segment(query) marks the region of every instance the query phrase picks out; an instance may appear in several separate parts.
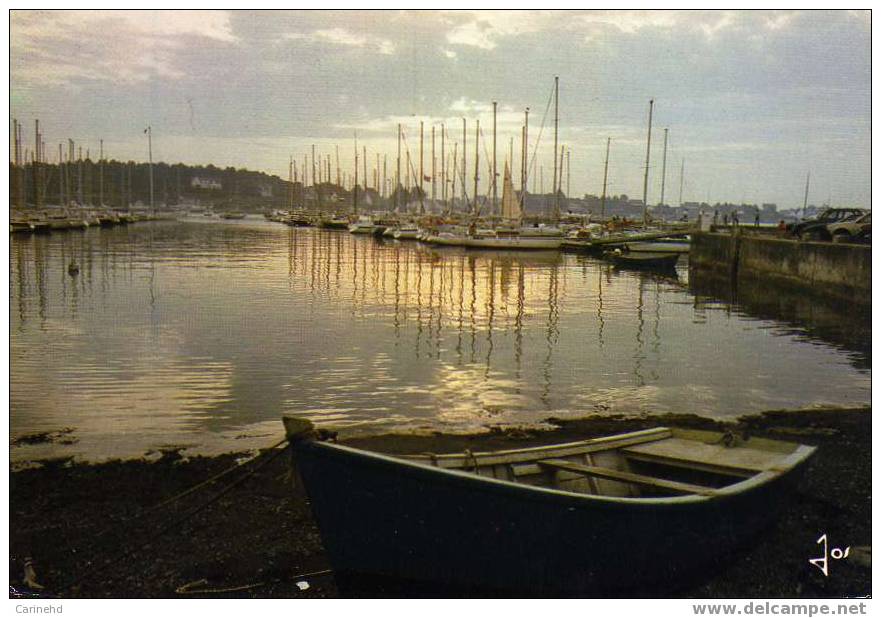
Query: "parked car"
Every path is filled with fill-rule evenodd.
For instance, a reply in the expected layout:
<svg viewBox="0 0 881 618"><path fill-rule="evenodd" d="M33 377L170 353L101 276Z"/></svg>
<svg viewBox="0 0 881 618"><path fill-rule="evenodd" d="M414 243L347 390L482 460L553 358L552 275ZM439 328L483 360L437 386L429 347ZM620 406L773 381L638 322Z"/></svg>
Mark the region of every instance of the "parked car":
<svg viewBox="0 0 881 618"><path fill-rule="evenodd" d="M831 236L827 229L829 225L857 218L867 213L866 209L854 208L827 208L822 211L814 218L806 220L790 226L789 229L790 234L804 240L831 240Z"/></svg>
<svg viewBox="0 0 881 618"><path fill-rule="evenodd" d="M827 225L827 231L834 242L870 242L871 232L871 211L861 216L843 221Z"/></svg>

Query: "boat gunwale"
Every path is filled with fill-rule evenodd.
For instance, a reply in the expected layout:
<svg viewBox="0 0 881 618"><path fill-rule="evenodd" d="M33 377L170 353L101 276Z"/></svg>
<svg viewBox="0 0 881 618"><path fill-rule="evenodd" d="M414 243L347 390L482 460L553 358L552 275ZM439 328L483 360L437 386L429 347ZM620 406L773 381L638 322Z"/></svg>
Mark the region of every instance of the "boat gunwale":
<svg viewBox="0 0 881 618"><path fill-rule="evenodd" d="M408 459L330 442L307 440L299 442L320 450L339 451L385 465L403 466L417 472L434 476L439 480L483 486L494 490L515 491L521 494L556 498L596 504L642 507L688 505L734 498L792 473L815 452L816 447L798 444L796 449L771 469L757 473L733 484L715 489L712 495L689 494L678 496L646 497L629 497L589 494L535 485L524 484L449 468L443 468Z"/></svg>
<svg viewBox="0 0 881 618"><path fill-rule="evenodd" d="M617 434L563 443L520 448L489 451L478 451L470 453L448 453L433 455L407 455L407 459L423 459L430 460L434 458L441 460L445 459L464 458L492 456L501 456L517 454L527 454L560 449L594 446L627 438L646 437L656 434L672 433L672 429L667 427L658 427L621 434ZM658 435L658 439L664 439L671 436L667 435L663 436Z"/></svg>

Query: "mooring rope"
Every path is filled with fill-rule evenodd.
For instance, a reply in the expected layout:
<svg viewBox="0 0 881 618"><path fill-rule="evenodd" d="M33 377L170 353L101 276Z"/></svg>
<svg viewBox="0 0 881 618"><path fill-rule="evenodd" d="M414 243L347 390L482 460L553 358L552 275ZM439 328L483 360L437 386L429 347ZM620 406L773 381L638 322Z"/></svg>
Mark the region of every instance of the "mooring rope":
<svg viewBox="0 0 881 618"><path fill-rule="evenodd" d="M164 526L134 548L120 552L116 557L107 562L92 566L94 560L87 561L87 567L86 571L61 588L61 590L68 590L77 586L100 567L108 568L129 557L148 546L154 541L182 524L223 497L277 458L287 450L287 448L278 449L245 474L232 482L205 502ZM276 444L273 449L287 441L286 439ZM207 481L200 483L202 487ZM191 491L187 490L182 495ZM238 464L236 468L242 467ZM228 470L222 474L227 474Z"/></svg>
<svg viewBox="0 0 881 618"><path fill-rule="evenodd" d="M154 512L163 507L173 503L187 496L192 494L203 487L215 482L235 471L240 469L259 459L260 453L258 455L236 464L183 491L168 498L150 507L145 508L133 515L129 516L102 529L98 532L90 535L93 538L97 539L105 536L123 524L130 523L139 519L146 515ZM278 442L261 450L262 451L268 452L283 444L288 439L284 438Z"/></svg>
<svg viewBox="0 0 881 618"><path fill-rule="evenodd" d="M282 578L275 578L266 581L221 588L197 588L197 586L207 584L208 580L204 579L199 580L182 585L175 590L176 594L184 595L189 594L193 595L198 594L217 594L244 591L276 583L326 575L332 574L332 569L325 569L308 573L298 574L290 577Z"/></svg>
<svg viewBox="0 0 881 618"><path fill-rule="evenodd" d="M167 499L131 517L128 521L139 518L146 514L157 510L193 493L199 489L224 477L236 470L247 465L259 458L259 453L258 455L240 463L237 463L229 468L199 483L188 489L170 497ZM266 448L267 452L277 448L286 442L288 438L284 438L278 442Z"/></svg>

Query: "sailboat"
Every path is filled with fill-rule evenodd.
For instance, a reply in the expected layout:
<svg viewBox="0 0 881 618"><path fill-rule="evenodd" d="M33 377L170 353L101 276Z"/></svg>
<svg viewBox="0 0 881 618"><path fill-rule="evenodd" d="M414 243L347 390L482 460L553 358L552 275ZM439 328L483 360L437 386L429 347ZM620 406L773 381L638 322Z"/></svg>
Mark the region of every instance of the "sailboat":
<svg viewBox="0 0 881 618"><path fill-rule="evenodd" d="M360 215L358 219L351 223L348 227L349 232L353 234L367 234L371 235L376 233L377 228L373 221L372 217L365 215Z"/></svg>
<svg viewBox="0 0 881 618"><path fill-rule="evenodd" d="M414 223L410 222L406 222L394 228L391 234L394 239L401 240L417 240L421 232L420 228Z"/></svg>
<svg viewBox="0 0 881 618"><path fill-rule="evenodd" d="M540 249L546 250L560 248L563 238L562 232L555 226L540 224L529 226L522 226L522 209L515 193L508 164L506 161L504 171L504 179L501 211L503 222L493 229L478 229L473 226L463 242L467 247L480 248L527 250Z"/></svg>

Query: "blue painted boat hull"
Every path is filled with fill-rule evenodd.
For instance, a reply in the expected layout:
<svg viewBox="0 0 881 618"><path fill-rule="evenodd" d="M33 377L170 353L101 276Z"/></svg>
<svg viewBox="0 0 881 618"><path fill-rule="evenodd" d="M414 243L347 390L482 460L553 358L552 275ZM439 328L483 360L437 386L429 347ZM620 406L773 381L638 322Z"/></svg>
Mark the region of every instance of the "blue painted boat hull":
<svg viewBox="0 0 881 618"><path fill-rule="evenodd" d="M401 461L371 453L327 443L306 441L294 445L294 457L333 568L338 572L361 573L485 590L505 590L524 595L604 595L627 589L647 590L654 583L681 579L703 566L719 559L755 535L775 516L783 495L793 489L802 467L743 493L687 503L625 502L525 486Z"/></svg>

